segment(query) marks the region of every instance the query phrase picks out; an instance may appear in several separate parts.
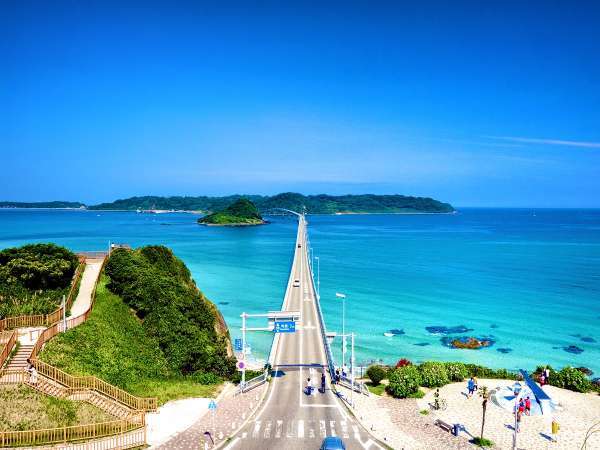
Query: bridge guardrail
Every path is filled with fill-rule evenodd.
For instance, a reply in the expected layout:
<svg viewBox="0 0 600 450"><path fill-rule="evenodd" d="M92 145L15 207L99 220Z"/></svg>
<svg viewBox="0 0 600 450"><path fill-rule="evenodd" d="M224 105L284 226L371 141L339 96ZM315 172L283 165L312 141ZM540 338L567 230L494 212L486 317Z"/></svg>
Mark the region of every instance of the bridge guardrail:
<svg viewBox="0 0 600 450"><path fill-rule="evenodd" d="M333 379L335 372L335 362L332 355L331 348L327 340L326 335L326 329L324 319L321 308L320 301L320 296L317 292L315 285L314 276L314 271L312 265L313 264L309 264L310 270L310 275L313 291L315 294L316 301L315 302L317 312L320 324L321 331L321 335L326 354L330 375ZM308 232L305 226L305 233L304 252L308 247Z"/></svg>

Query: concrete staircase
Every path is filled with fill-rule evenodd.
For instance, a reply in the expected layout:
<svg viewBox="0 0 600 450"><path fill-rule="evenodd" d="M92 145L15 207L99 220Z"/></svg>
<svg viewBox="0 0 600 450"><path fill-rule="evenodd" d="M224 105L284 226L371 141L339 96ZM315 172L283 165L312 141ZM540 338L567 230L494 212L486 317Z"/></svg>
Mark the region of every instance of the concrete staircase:
<svg viewBox="0 0 600 450"><path fill-rule="evenodd" d="M11 358L6 368L9 370L26 370L28 366L27 360L30 356L34 345L20 345L19 349L15 355Z"/></svg>

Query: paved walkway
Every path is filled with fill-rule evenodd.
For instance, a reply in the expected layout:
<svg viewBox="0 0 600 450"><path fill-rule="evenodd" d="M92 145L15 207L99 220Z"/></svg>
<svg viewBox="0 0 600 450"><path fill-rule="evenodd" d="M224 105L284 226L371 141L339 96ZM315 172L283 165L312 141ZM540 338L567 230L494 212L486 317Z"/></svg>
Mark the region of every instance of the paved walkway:
<svg viewBox="0 0 600 450"><path fill-rule="evenodd" d="M378 396L373 394L367 396L354 393L355 408L354 413L360 421L374 436L394 449L399 450L404 449L408 450L441 449L471 449L475 447L464 439L454 437L433 424L434 420L431 416L420 415L416 399L397 399L387 396ZM350 398L350 390L343 387L338 387L345 397Z"/></svg>
<svg viewBox="0 0 600 450"><path fill-rule="evenodd" d="M100 259L88 259L82 276L78 294L71 308L71 313L70 317L75 318L85 313L89 309L91 302L91 298L94 287L99 276L103 261Z"/></svg>
<svg viewBox="0 0 600 450"><path fill-rule="evenodd" d="M187 450L213 448L212 443L206 441L204 434L208 430L212 435L216 445L222 443L236 431L256 410L268 385L266 383L242 395L234 396L235 387L229 385L217 401L216 413L208 412L184 431L179 433L160 445L151 447L152 449L169 450Z"/></svg>
<svg viewBox="0 0 600 450"><path fill-rule="evenodd" d="M587 429L600 420L600 397L596 394L582 394L546 385L543 390L561 407L552 415L522 416L521 431L518 435L518 448L535 450L554 449L581 449ZM434 416L450 423L461 423L467 431L463 434L466 438L469 433L476 435L480 432L482 414L481 399L477 397L468 398L463 394L466 390L466 382L450 384L439 389L441 398L445 399L448 405L446 410L435 412ZM512 448L513 427L514 419L512 413L498 406L491 401L488 403L484 436L492 440L498 448L507 449ZM486 386L490 389L511 385L515 382L511 380L497 380L481 379L478 386ZM552 416L557 418L561 428L559 434L558 443L550 442ZM596 433L588 442L587 449L600 449L600 433ZM427 408L427 404L433 401L433 390L419 401L419 409Z"/></svg>

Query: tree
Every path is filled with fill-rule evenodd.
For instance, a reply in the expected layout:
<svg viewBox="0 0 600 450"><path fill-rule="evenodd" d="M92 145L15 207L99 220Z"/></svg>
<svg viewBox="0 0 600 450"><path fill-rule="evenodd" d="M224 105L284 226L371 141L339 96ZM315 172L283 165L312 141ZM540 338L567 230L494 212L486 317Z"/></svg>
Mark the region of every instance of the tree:
<svg viewBox="0 0 600 450"><path fill-rule="evenodd" d="M487 386L482 386L479 391L479 395L482 399L482 423L479 444L485 446L487 441L483 438L485 422L487 404L489 397L489 392Z"/></svg>

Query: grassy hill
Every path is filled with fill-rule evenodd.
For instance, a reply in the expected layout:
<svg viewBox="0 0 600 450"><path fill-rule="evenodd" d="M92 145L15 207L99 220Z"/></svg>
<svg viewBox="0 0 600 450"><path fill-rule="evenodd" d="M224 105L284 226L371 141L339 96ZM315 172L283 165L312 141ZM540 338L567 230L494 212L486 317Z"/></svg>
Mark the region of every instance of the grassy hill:
<svg viewBox="0 0 600 450"><path fill-rule="evenodd" d="M42 202L22 202L0 201L0 208L79 208L85 206L83 203L77 202L58 201Z"/></svg>
<svg viewBox="0 0 600 450"><path fill-rule="evenodd" d="M53 244L33 244L15 248L8 248L0 251L0 318L8 316L39 314L46 314L52 312L60 305L63 295L67 295L71 285L72 278L78 265L78 259L76 255L67 249Z"/></svg>
<svg viewBox="0 0 600 450"><path fill-rule="evenodd" d="M70 373L96 376L140 396L157 396L161 403L174 398L212 395L221 380L233 378L235 374L235 362L231 356L228 332L219 311L196 287L186 266L165 247L152 246L134 250L117 249L113 252L97 290L96 302L90 318L87 322L52 339L41 352L41 359Z"/></svg>
<svg viewBox="0 0 600 450"><path fill-rule="evenodd" d="M249 199L241 198L223 210L208 215L198 219L198 223L208 225L259 225L265 223L257 208Z"/></svg>

